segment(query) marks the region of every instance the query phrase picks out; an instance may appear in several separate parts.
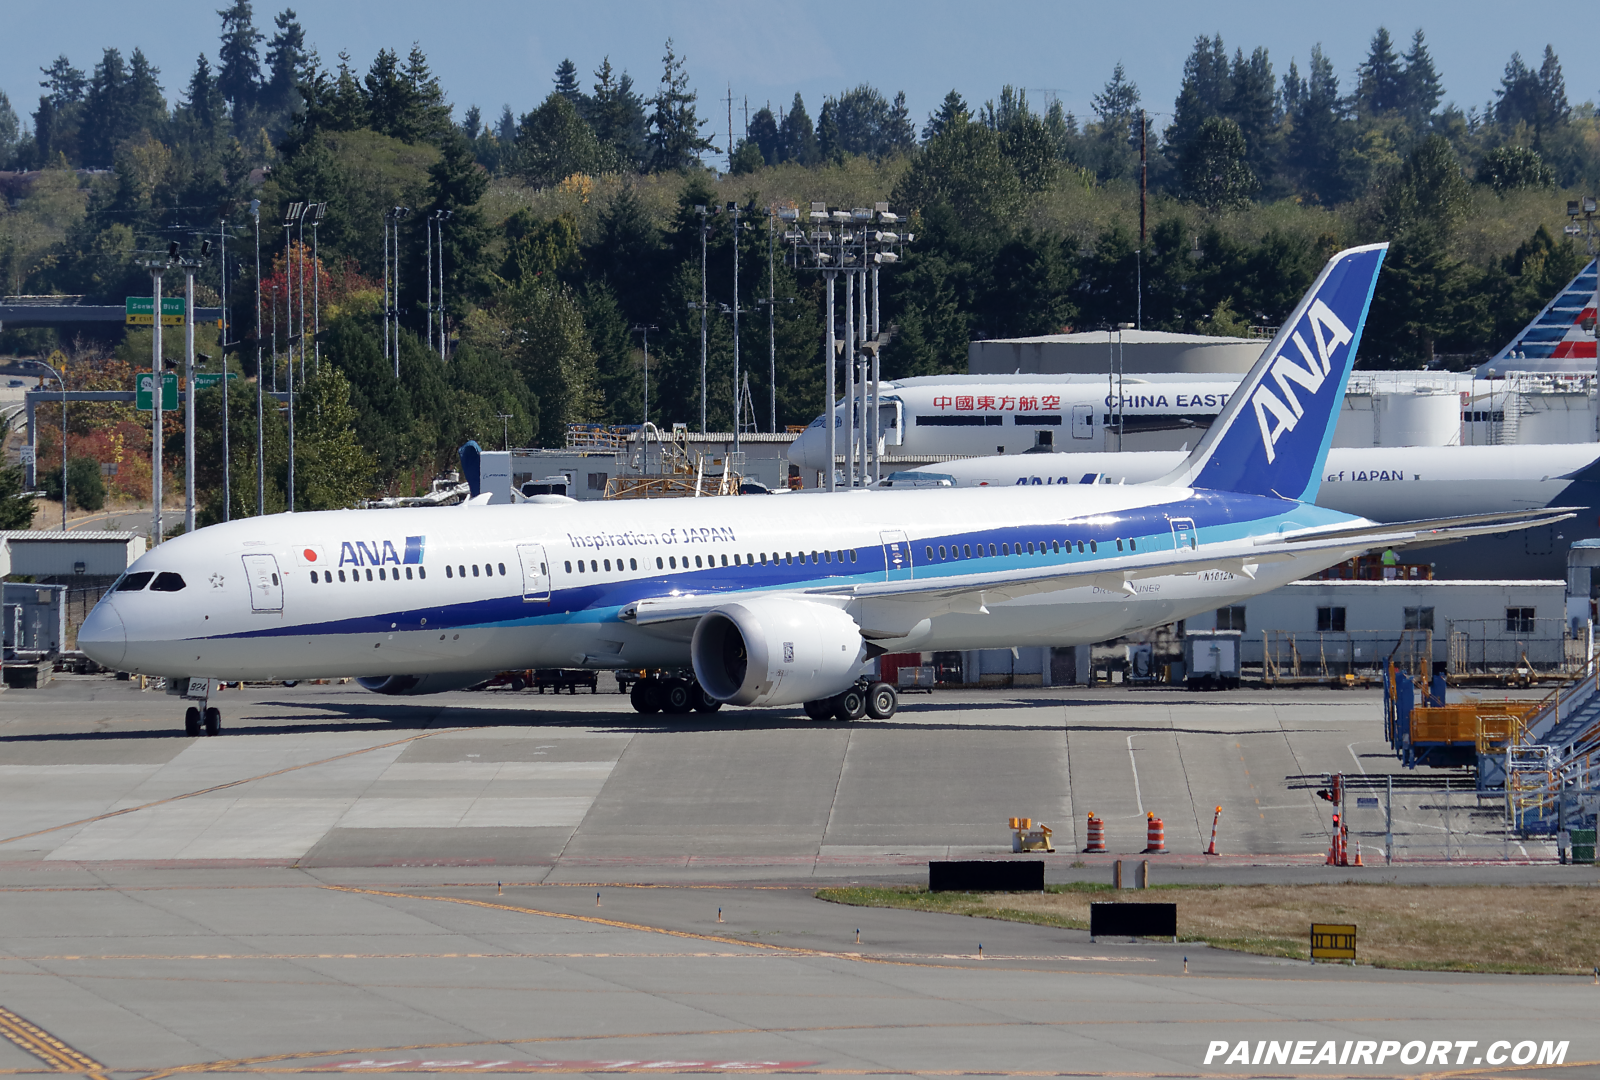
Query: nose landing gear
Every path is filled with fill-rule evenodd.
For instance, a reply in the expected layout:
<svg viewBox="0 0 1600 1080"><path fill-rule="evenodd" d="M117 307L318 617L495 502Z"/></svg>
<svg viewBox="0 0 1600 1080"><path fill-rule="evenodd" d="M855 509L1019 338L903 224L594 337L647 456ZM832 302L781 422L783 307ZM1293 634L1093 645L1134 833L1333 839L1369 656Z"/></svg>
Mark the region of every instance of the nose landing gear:
<svg viewBox="0 0 1600 1080"><path fill-rule="evenodd" d="M182 696L198 702L185 710L184 728L186 736L195 737L202 735L213 736L219 734L221 727L220 709L209 705L209 691L217 685L208 679L187 679L187 687L181 690ZM169 693L178 692L169 689Z"/></svg>

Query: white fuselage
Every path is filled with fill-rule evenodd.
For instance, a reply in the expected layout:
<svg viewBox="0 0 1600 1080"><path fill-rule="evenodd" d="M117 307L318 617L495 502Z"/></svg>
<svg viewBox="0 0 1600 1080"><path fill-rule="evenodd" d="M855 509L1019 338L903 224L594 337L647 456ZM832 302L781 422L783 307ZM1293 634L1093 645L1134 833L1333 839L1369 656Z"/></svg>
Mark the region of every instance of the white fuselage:
<svg viewBox="0 0 1600 1080"><path fill-rule="evenodd" d="M1256 533L1350 521L1347 516L1297 503L1180 488L1076 486L955 491L869 491L698 499L301 513L235 521L167 541L131 566L126 582L154 574L146 586L109 592L79 632L80 646L102 664L131 672L236 680L491 671L532 667L642 668L684 666L690 653L686 633L628 622L623 609L643 599L784 594L903 576L921 579L1057 567L1084 570L1113 555L1125 538L1133 551L1174 550L1175 520L1190 521L1201 544L1237 542ZM1336 558L1312 554L1261 565L1254 581L1218 570L1143 579L1133 595L1120 589L1070 588L933 614L915 638L883 642L888 648L955 649L1086 643L1193 615L1312 573ZM885 544L909 544L910 566L891 571Z"/></svg>

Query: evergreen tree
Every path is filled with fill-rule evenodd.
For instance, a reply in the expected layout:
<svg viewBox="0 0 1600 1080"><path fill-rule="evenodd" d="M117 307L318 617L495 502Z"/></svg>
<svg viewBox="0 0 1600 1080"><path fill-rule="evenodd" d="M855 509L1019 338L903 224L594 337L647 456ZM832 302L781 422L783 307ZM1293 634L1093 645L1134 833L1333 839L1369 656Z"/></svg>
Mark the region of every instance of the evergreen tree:
<svg viewBox="0 0 1600 1080"><path fill-rule="evenodd" d="M1519 53L1514 53L1506 66L1493 110L1496 123L1508 128L1522 122L1538 132L1547 131L1564 122L1570 113L1560 64L1551 47L1547 45L1540 69L1536 72L1526 66Z"/></svg>
<svg viewBox="0 0 1600 1080"><path fill-rule="evenodd" d="M594 96L588 99L585 115L602 146L609 151L618 168L628 171L639 171L645 166L647 123L644 104L634 89L631 76L627 72L616 73L606 57L595 73Z"/></svg>
<svg viewBox="0 0 1600 1080"><path fill-rule="evenodd" d="M666 41L662 78L656 95L644 103L654 107L649 119L650 129L647 139L650 171L684 171L698 164L701 151L716 149L711 140L699 134L704 122L696 112L697 93L690 89L684 60L675 54L672 39Z"/></svg>
<svg viewBox="0 0 1600 1080"><path fill-rule="evenodd" d="M184 102L174 112L174 126L179 133L180 140L203 151L212 149L224 131L223 125L227 120L226 105L206 57L203 53L198 56L195 70L184 93Z"/></svg>
<svg viewBox="0 0 1600 1080"><path fill-rule="evenodd" d="M64 155L71 161L79 160L79 132L87 83L84 72L71 66L66 56L61 54L49 67L39 69L46 77L40 85L48 91L40 99L38 108L34 113L34 140L41 163Z"/></svg>
<svg viewBox="0 0 1600 1080"><path fill-rule="evenodd" d="M1248 160L1257 177L1267 175L1271 172L1273 152L1279 123L1274 77L1267 49L1258 46L1247 60L1241 50L1236 51L1230 78L1231 90L1224 114L1238 125L1249 149Z"/></svg>
<svg viewBox="0 0 1600 1080"><path fill-rule="evenodd" d="M444 302L449 323L457 324L468 309L485 298L488 287L484 265L485 254L490 238L479 204L489 185L488 177L476 165L470 142L459 132L451 132L440 143L440 158L429 170L426 209L428 213L447 211L451 215L442 225L436 238L437 258L444 260Z"/></svg>
<svg viewBox="0 0 1600 1080"><path fill-rule="evenodd" d="M0 89L0 167L5 167L18 144L20 131L18 117L4 91Z"/></svg>
<svg viewBox="0 0 1600 1080"><path fill-rule="evenodd" d="M160 134L166 118L165 102L157 78L159 70L150 65L141 50L135 49L131 64L125 64L118 49L108 48L94 70L84 103L82 139L86 162L106 166L112 163L118 142L136 139L141 133Z"/></svg>
<svg viewBox="0 0 1600 1080"><path fill-rule="evenodd" d="M1137 129L1140 95L1137 85L1127 79L1123 64L1119 61L1104 88L1090 100L1097 117L1092 145L1089 150L1093 157L1093 169L1101 180L1131 178L1137 167Z"/></svg>
<svg viewBox="0 0 1600 1080"><path fill-rule="evenodd" d="M630 321L654 320L659 296L656 284L662 272L663 254L661 232L632 187L625 186L600 210L594 235L584 250L584 260L594 279L607 283Z"/></svg>
<svg viewBox="0 0 1600 1080"><path fill-rule="evenodd" d="M1296 61L1291 57L1289 68L1282 80L1279 96L1282 110L1285 116L1292 116L1298 109L1306 90L1306 81L1300 76Z"/></svg>
<svg viewBox="0 0 1600 1080"><path fill-rule="evenodd" d="M1544 53L1537 79L1540 110L1544 126L1551 127L1566 121L1571 113L1567 97L1560 63L1551 46L1547 44Z"/></svg>
<svg viewBox="0 0 1600 1080"><path fill-rule="evenodd" d="M950 123L923 147L895 187L892 202L897 206L928 211L943 204L958 220L973 228L983 224L1007 229L1021 206L1022 187L1015 172L1002 154L999 138L987 125L961 118Z"/></svg>
<svg viewBox="0 0 1600 1080"><path fill-rule="evenodd" d="M1423 31L1419 27L1414 34L1410 50L1405 54L1405 106L1408 118L1414 127L1420 128L1431 118L1443 95L1442 83L1425 42Z"/></svg>
<svg viewBox="0 0 1600 1080"><path fill-rule="evenodd" d="M835 115L835 102L830 98L826 98L819 114L817 126L817 142L819 161L824 164L833 165L841 164L844 157L844 151L841 144L838 124Z"/></svg>
<svg viewBox="0 0 1600 1080"><path fill-rule="evenodd" d="M503 143L508 145L514 141L516 130L516 123L514 115L509 104L504 104L499 119L496 124L495 131L495 137Z"/></svg>
<svg viewBox="0 0 1600 1080"><path fill-rule="evenodd" d="M437 142L451 129L450 110L438 79L431 71L426 58L418 43L414 42L408 54L405 78L411 89L413 103L403 133L395 132L396 136L408 142Z"/></svg>
<svg viewBox="0 0 1600 1080"><path fill-rule="evenodd" d="M833 126L829 146L823 153L838 161L846 154L864 154L879 158L906 152L914 146L915 133L909 122L902 92L892 104L876 89L864 83L826 102L824 111ZM823 139L819 122L819 142Z"/></svg>
<svg viewBox="0 0 1600 1080"><path fill-rule="evenodd" d="M764 163L769 166L777 164L780 159L780 135L778 125L769 105L757 111L750 120L747 138L760 152Z"/></svg>
<svg viewBox="0 0 1600 1080"><path fill-rule="evenodd" d="M266 56L267 78L261 93L261 107L268 115L275 130L282 130L302 103L296 86L311 79L315 67L313 57L306 48L304 31L293 9L287 8L275 17L276 32L269 43Z"/></svg>
<svg viewBox="0 0 1600 1080"><path fill-rule="evenodd" d="M924 143L941 134L959 118L964 121L970 117L970 111L965 101L956 90L952 89L947 94L937 112L930 115L922 133Z"/></svg>
<svg viewBox="0 0 1600 1080"><path fill-rule="evenodd" d="M1406 107L1407 87L1406 74L1394 49L1392 40L1386 28L1380 27L1371 42L1367 58L1359 68L1355 98L1358 112L1365 116L1380 116Z"/></svg>
<svg viewBox="0 0 1600 1080"><path fill-rule="evenodd" d="M398 55L392 49L380 49L363 79L366 125L379 133L398 138L410 127L409 119L416 103L414 89L401 71Z"/></svg>
<svg viewBox="0 0 1600 1080"><path fill-rule="evenodd" d="M251 0L236 0L232 7L216 12L222 18L222 31L219 52L218 84L221 92L232 108L236 131L243 131L249 113L255 108L261 81L259 46L264 37L254 26Z"/></svg>
<svg viewBox="0 0 1600 1080"><path fill-rule="evenodd" d="M579 85L576 65L569 59L563 59L557 67L553 81L554 85L554 92L565 98L581 116L584 112L585 97Z"/></svg>
<svg viewBox="0 0 1600 1080"><path fill-rule="evenodd" d="M1233 87L1228 60L1221 36L1217 34L1214 38L1198 37L1184 65L1183 80L1174 106L1173 119L1164 134L1165 153L1176 163L1198 135L1202 123L1210 117L1222 115L1228 107Z"/></svg>
<svg viewBox="0 0 1600 1080"><path fill-rule="evenodd" d="M1319 44L1311 50L1308 74L1294 110L1290 114L1284 159L1299 189L1314 200L1327 204L1337 201L1345 194L1339 167L1348 141L1348 123L1344 116L1337 74Z"/></svg>
<svg viewBox="0 0 1600 1080"><path fill-rule="evenodd" d="M486 129L482 121L481 109L474 103L465 111L460 127L462 132L469 141L476 140Z"/></svg>
<svg viewBox="0 0 1600 1080"><path fill-rule="evenodd" d="M788 111L781 119L779 127L778 160L782 162L792 162L806 166L815 165L820 153L812 122L802 100L801 94L797 92Z"/></svg>

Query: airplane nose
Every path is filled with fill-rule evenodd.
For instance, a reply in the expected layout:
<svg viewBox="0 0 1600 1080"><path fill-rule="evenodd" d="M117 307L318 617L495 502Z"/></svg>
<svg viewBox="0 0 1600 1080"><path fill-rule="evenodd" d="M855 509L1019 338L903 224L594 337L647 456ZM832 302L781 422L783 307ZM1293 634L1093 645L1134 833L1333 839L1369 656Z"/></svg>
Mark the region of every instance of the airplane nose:
<svg viewBox="0 0 1600 1080"><path fill-rule="evenodd" d="M822 429L808 428L797 437L791 445L788 454L789 460L807 469L818 470L825 470L825 434Z"/></svg>
<svg viewBox="0 0 1600 1080"><path fill-rule="evenodd" d="M120 667L126 652L127 638L124 624L110 601L102 601L92 609L78 631L78 648L98 664L113 669Z"/></svg>

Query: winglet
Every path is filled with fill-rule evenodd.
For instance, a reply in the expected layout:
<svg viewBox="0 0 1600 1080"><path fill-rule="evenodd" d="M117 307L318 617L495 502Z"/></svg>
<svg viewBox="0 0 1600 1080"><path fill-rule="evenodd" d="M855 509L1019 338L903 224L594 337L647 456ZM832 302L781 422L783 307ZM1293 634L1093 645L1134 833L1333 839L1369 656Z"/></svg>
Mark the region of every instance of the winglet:
<svg viewBox="0 0 1600 1080"><path fill-rule="evenodd" d="M1180 467L1158 482L1178 486L1209 488L1309 502L1315 500L1387 243L1351 248L1333 256L1228 403L1215 424Z"/></svg>

